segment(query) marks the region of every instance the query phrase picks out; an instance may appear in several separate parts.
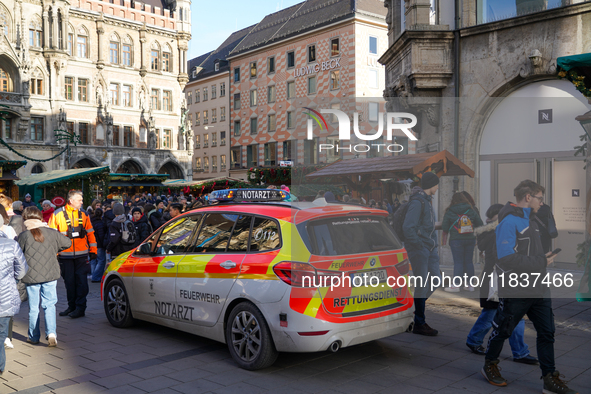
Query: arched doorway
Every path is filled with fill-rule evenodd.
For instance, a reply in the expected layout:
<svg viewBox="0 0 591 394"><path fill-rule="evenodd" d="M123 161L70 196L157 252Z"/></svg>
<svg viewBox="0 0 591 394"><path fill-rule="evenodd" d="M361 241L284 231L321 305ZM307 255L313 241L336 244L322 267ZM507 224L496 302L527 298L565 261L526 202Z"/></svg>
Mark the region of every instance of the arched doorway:
<svg viewBox="0 0 591 394"><path fill-rule="evenodd" d="M580 144L579 136L584 132L575 117L588 111L586 100L569 81L557 80L548 80L531 83L518 89L505 98L501 98L490 114L483 129L479 150L480 206L483 213L492 203L504 204L508 201L514 201L513 190L520 181L527 179L534 180L546 188L544 203L551 206L560 235L554 241L554 248L560 247L562 251L556 260L562 263L575 263L576 245L584 241L586 188L583 158L574 156L574 147Z"/></svg>
<svg viewBox="0 0 591 394"><path fill-rule="evenodd" d="M169 179L185 179L184 174L182 169L180 166L173 162L170 161L165 164L159 169L158 174L167 174L169 175Z"/></svg>
<svg viewBox="0 0 591 394"><path fill-rule="evenodd" d="M120 165L117 170L116 173L125 174L140 174L144 173L144 172L140 165L136 162L132 160L127 160Z"/></svg>
<svg viewBox="0 0 591 394"><path fill-rule="evenodd" d="M41 164L37 163L31 170L31 174L39 174L45 172L45 170L43 166Z"/></svg>
<svg viewBox="0 0 591 394"><path fill-rule="evenodd" d="M86 158L85 158L78 161L71 167L72 169L91 168L98 167L98 166L95 162L90 159Z"/></svg>

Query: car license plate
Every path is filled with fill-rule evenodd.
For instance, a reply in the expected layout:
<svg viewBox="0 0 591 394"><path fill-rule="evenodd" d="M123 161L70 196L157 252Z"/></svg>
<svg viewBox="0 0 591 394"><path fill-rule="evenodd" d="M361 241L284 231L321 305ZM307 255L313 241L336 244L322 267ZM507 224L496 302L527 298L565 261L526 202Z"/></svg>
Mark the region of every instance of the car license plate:
<svg viewBox="0 0 591 394"><path fill-rule="evenodd" d="M387 281L387 273L385 269L383 270L378 270L366 272L362 272L356 273L351 274L352 287L370 286L372 283L372 278L377 276L379 283ZM374 285L376 283L375 278L373 281Z"/></svg>

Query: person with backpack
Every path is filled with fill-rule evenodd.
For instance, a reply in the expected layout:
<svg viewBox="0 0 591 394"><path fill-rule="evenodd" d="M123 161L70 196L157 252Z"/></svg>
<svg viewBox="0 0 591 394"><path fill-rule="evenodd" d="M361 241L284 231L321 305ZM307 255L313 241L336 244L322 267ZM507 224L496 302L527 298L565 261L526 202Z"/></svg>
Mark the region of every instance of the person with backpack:
<svg viewBox="0 0 591 394"><path fill-rule="evenodd" d="M447 244L448 234L450 240L449 244L451 249L454 262L454 277L461 277L465 274L471 279L475 274L473 262L473 256L476 243L476 238L474 233L474 229L483 225L481 218L464 194L460 192L456 192L452 197L450 205L445 211L442 224L443 232L443 244ZM447 292L460 292L460 287L453 285L444 289ZM473 287L467 282L463 290L474 291Z"/></svg>
<svg viewBox="0 0 591 394"><path fill-rule="evenodd" d="M109 242L105 250L114 258L121 254L126 252L134 248L137 238L138 238L136 233L134 224L126 216L125 209L121 203L117 202L113 204L113 212L115 216L108 229L109 238Z"/></svg>
<svg viewBox="0 0 591 394"><path fill-rule="evenodd" d="M432 197L439 188L439 178L433 172L426 172L421 177L420 186L414 187L408 203L398 209L394 218L394 224L395 230L401 237L408 254L413 273L413 275L422 279L422 283L417 283L414 294L415 312L413 333L428 336L436 336L439 332L432 328L426 323L425 312L425 305L426 301L432 293L430 277L441 277L437 244L437 236L435 230L435 215L432 205Z"/></svg>
<svg viewBox="0 0 591 394"><path fill-rule="evenodd" d="M96 283L100 283L105 269L106 261L106 252L104 247L105 229L104 224L102 220L103 212L101 208L98 205L94 210L91 218L91 222L95 231L95 237L97 241L97 258L92 260L91 261L91 282Z"/></svg>
<svg viewBox="0 0 591 394"><path fill-rule="evenodd" d="M135 227L137 238L135 246L139 246L141 242L142 242L148 238L152 231L151 232L150 224L146 215L142 212L142 208L138 207L132 208L133 223Z"/></svg>
<svg viewBox="0 0 591 394"><path fill-rule="evenodd" d="M482 309L481 313L477 319L467 337L466 344L469 349L474 353L480 355L485 355L485 350L483 346L484 338L490 330L499 305L498 297L489 296L489 290L491 289L490 276L497 262L496 249L495 250L496 236L495 231L498 224L498 214L503 207L503 204L494 204L486 212L486 225L477 228L474 232L477 238L478 249L485 254L485 264L481 275L480 302ZM528 346L524 341L525 320L521 319L509 339L510 346L512 351L514 362L534 365L538 364L538 359L530 355Z"/></svg>

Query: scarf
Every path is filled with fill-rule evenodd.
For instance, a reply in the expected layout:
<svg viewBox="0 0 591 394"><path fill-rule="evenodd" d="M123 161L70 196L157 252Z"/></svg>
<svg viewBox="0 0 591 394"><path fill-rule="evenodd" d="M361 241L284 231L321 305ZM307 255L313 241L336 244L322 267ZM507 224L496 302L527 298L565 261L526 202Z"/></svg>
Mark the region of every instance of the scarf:
<svg viewBox="0 0 591 394"><path fill-rule="evenodd" d="M48 224L40 220L36 219L29 219L24 221L24 224L27 230L30 230L44 227L49 228Z"/></svg>

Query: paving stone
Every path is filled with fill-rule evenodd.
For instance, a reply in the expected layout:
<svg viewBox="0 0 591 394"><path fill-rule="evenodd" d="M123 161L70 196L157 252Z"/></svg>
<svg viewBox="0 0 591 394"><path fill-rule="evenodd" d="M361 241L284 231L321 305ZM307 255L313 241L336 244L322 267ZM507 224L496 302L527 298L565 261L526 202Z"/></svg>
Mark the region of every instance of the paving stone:
<svg viewBox="0 0 591 394"><path fill-rule="evenodd" d="M166 374L166 376L174 380L184 383L192 381L213 375L214 373L210 371L206 371L202 369L198 368L191 368Z"/></svg>
<svg viewBox="0 0 591 394"><path fill-rule="evenodd" d="M140 381L136 383L130 384L133 386L142 390L149 392L173 386L179 382L173 379L163 376L153 378L149 379Z"/></svg>
<svg viewBox="0 0 591 394"><path fill-rule="evenodd" d="M104 391L104 388L95 384L91 382L86 382L79 384L71 385L54 390L53 391L54 394L82 394L80 393L88 394L92 394L98 392Z"/></svg>
<svg viewBox="0 0 591 394"><path fill-rule="evenodd" d="M262 388L242 382L222 388L212 390L211 393L214 394L233 394L237 393L244 394L256 394L260 393L264 391Z"/></svg>
<svg viewBox="0 0 591 394"><path fill-rule="evenodd" d="M170 387L172 389L182 393L186 393L199 394L208 392L225 387L223 386L205 379L200 379L179 385L174 385Z"/></svg>
<svg viewBox="0 0 591 394"><path fill-rule="evenodd" d="M91 380L92 382L105 388L110 389L115 387L122 386L141 381L143 381L143 379L139 377L132 375L128 373L121 373L119 374L113 375L106 377Z"/></svg>

